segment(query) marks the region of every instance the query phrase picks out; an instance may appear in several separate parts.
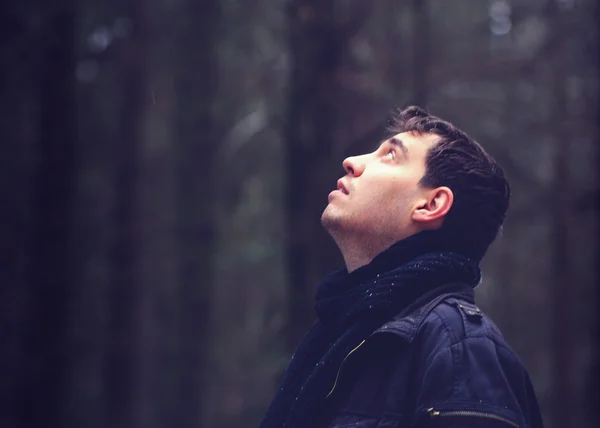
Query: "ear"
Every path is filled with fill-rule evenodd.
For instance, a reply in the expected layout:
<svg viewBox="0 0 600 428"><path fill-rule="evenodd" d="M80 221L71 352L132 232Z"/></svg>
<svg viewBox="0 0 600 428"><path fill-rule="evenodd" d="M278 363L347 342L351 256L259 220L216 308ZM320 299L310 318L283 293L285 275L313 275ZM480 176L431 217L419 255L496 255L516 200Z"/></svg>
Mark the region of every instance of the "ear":
<svg viewBox="0 0 600 428"><path fill-rule="evenodd" d="M424 197L413 211L412 216L413 221L420 223L424 226L440 227L443 219L450 209L453 203L453 193L450 188L443 186L434 189L428 190Z"/></svg>

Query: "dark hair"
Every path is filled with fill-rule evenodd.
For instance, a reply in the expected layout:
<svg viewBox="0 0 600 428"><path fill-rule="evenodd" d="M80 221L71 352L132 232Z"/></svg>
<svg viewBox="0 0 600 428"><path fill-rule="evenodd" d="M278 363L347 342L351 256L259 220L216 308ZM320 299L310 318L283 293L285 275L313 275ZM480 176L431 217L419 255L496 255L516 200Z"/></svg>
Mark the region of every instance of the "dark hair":
<svg viewBox="0 0 600 428"><path fill-rule="evenodd" d="M409 132L420 134L434 134L440 138L429 150L426 157L426 171L420 182L422 186L432 188L443 186L449 187L454 195L453 205L445 218L441 229L448 234L447 236L472 256L482 258L489 246L495 239L499 232L506 216L510 198L510 187L500 166L478 143L452 124L428 113L419 107L411 106L398 112L393 118L389 131L396 133Z"/></svg>

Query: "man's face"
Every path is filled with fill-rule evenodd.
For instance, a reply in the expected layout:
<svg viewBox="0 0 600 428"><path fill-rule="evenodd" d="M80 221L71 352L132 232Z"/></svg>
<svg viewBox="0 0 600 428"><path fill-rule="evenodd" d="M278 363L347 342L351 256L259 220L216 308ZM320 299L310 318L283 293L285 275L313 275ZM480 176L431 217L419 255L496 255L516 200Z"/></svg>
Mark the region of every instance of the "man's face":
<svg viewBox="0 0 600 428"><path fill-rule="evenodd" d="M374 152L345 159L342 164L347 174L338 181L337 190L332 191L328 198L329 202L322 215L322 224L332 234L349 234L368 239L393 243L418 231L412 219L412 212L421 205L426 198L427 189L420 187L419 183L425 172L425 163L427 152L435 143L438 137L431 134L405 133L398 134L382 143Z"/></svg>

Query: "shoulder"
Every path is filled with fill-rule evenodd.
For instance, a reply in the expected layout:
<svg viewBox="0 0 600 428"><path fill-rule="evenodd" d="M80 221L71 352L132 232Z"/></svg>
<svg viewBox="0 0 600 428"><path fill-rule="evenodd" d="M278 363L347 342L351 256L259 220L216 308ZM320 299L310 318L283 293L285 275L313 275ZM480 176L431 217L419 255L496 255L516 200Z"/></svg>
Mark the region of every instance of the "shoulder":
<svg viewBox="0 0 600 428"><path fill-rule="evenodd" d="M428 409L448 409L454 412L466 412L475 413L485 407L487 412L508 420L521 422L539 420L539 410L526 368L517 355L508 345L498 328L473 302L452 297L441 300L431 308L416 326L408 348L412 357L410 360L413 390L417 392L414 405L415 412L426 414Z"/></svg>
<svg viewBox="0 0 600 428"><path fill-rule="evenodd" d="M428 377L439 383L444 382L449 394L455 393L466 382L476 379L484 383L497 384L507 376L510 383L517 384L527 377L526 369L518 356L507 343L500 331L490 318L473 302L450 295L436 302L429 307L393 320L381 327L378 332L394 333L385 337L388 343L395 340L410 344L407 348L413 370L422 378ZM404 363L408 362L408 358L401 358Z"/></svg>
<svg viewBox="0 0 600 428"><path fill-rule="evenodd" d="M517 354L511 349L494 323L474 304L456 299L449 299L439 304L424 321L415 340L422 356L419 366L421 387L417 406L420 410L433 408L460 411L477 412L479 407L486 408L486 412L524 426L541 426L539 408L527 370Z"/></svg>
<svg viewBox="0 0 600 428"><path fill-rule="evenodd" d="M474 303L459 298L451 297L438 303L427 315L423 320L415 334L415 340L432 352L438 352L444 349L464 347L470 348L483 345L488 349L506 356L512 356L518 363L518 358L505 340L501 332L489 317Z"/></svg>
<svg viewBox="0 0 600 428"><path fill-rule="evenodd" d="M496 326L473 301L471 293L471 298L464 298L459 295L445 294L415 306L411 311L395 317L376 330L373 334L386 333L391 333L410 343L417 341L424 336L435 339L438 347L447 347L470 338L486 338L504 346L505 341L500 331Z"/></svg>

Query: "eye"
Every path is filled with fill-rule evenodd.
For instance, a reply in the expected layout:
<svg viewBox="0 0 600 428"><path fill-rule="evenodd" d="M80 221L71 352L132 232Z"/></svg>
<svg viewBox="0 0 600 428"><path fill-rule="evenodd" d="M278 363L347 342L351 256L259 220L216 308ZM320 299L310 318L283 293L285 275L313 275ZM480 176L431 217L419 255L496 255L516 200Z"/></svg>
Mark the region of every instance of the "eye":
<svg viewBox="0 0 600 428"><path fill-rule="evenodd" d="M384 156L386 158L390 160L394 160L395 158L395 150L393 148L389 148L387 152Z"/></svg>

